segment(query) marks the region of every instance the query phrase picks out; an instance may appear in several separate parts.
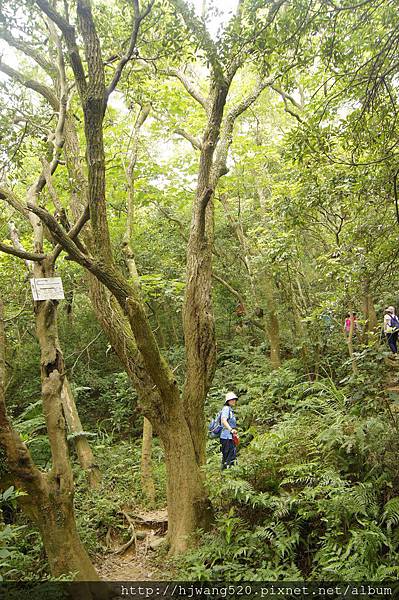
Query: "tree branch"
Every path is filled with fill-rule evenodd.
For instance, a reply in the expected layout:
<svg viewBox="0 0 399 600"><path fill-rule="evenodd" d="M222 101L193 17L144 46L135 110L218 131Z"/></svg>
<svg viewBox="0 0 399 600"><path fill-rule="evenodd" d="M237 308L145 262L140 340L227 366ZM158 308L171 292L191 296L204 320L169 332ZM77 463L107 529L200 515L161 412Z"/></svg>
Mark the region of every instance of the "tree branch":
<svg viewBox="0 0 399 600"><path fill-rule="evenodd" d="M226 118L227 121L233 121L233 122L255 102L265 88L271 86L275 79L275 77L271 77L259 81L253 90L249 95L236 105L230 109Z"/></svg>
<svg viewBox="0 0 399 600"><path fill-rule="evenodd" d="M187 132L181 128L177 128L173 130L175 134L176 134L184 138L188 141L189 141L193 148L197 150L201 150L202 146L201 142L194 136Z"/></svg>
<svg viewBox="0 0 399 600"><path fill-rule="evenodd" d="M303 106L299 103L290 95L277 85L273 84L274 85L270 85L271 89L272 89L278 93L282 98L287 100L291 102L296 109L302 110Z"/></svg>
<svg viewBox="0 0 399 600"><path fill-rule="evenodd" d="M110 95L116 87L119 81L125 66L132 57L136 46L138 34L141 23L149 14L154 4L155 0L151 0L142 14L140 14L138 0L133 0L134 17L132 27L132 31L130 39L129 47L125 55L120 60L115 70L113 78L106 91L105 96L105 101L106 103Z"/></svg>
<svg viewBox="0 0 399 600"><path fill-rule="evenodd" d="M2 186L0 186L0 200L4 200L6 202L11 206L25 218L29 220L29 212L25 206L24 206L13 192Z"/></svg>
<svg viewBox="0 0 399 600"><path fill-rule="evenodd" d="M226 288L231 294L235 296L243 307L245 307L245 303L244 299L240 293L234 288L224 279L216 274L216 273L212 272L212 277Z"/></svg>
<svg viewBox="0 0 399 600"><path fill-rule="evenodd" d="M228 172L227 163L228 152L232 142L234 126L236 119L252 105L258 98L264 89L273 83L274 78L267 78L258 82L251 93L230 109L225 117L213 167L212 182L213 187L215 188L219 179Z"/></svg>
<svg viewBox="0 0 399 600"><path fill-rule="evenodd" d="M67 235L71 240L75 242L80 251L87 253L81 242L76 239L84 226L90 219L90 212L89 205L87 205L84 210L80 217L73 227L69 230ZM53 252L52 257L53 263L62 251L64 247L59 243L55 248Z"/></svg>
<svg viewBox="0 0 399 600"><path fill-rule="evenodd" d="M25 87L34 91L38 93L42 96L47 100L54 110L58 110L59 106L59 103L57 98L53 91L47 86L35 80L30 79L20 72L14 69L8 65L4 63L0 60L0 71L2 72Z"/></svg>
<svg viewBox="0 0 399 600"><path fill-rule="evenodd" d="M283 90L277 86L271 85L270 87L280 95L283 100L285 108L285 111L295 118L301 123L305 123L304 122L303 118L289 106L288 101L295 107L302 112L303 108L298 102L296 102L294 98L288 94Z"/></svg>
<svg viewBox="0 0 399 600"><path fill-rule="evenodd" d="M40 218L42 222L46 225L62 248L64 250L78 263L92 271L93 269L93 260L81 251L68 233L66 233L53 216L48 211L43 208L29 202L27 206L29 210ZM57 247L55 251L59 252ZM75 230L76 224L73 229ZM84 220L82 215L82 221Z"/></svg>
<svg viewBox="0 0 399 600"><path fill-rule="evenodd" d="M56 24L63 34L66 42L72 68L74 73L80 96L83 97L87 88L86 78L82 62L76 40L76 35L75 28L56 11L47 0L35 0L36 3L43 12Z"/></svg>
<svg viewBox="0 0 399 600"><path fill-rule="evenodd" d="M18 232L14 223L13 222L9 222L8 227L9 225L10 239L12 240L14 249L21 251L25 253L26 251L20 241ZM29 274L32 274L33 270L33 265L31 260L25 259L27 270Z"/></svg>
<svg viewBox="0 0 399 600"><path fill-rule="evenodd" d="M11 32L6 29L2 27L0 30L0 38L4 40L7 44L24 53L28 57L33 59L50 77L54 78L56 75L56 70L51 62L39 51L32 45L21 39L14 37Z"/></svg>
<svg viewBox="0 0 399 600"><path fill-rule="evenodd" d="M26 261L33 261L40 262L46 258L46 254L38 254L29 252L22 250L16 248L0 242L0 251L1 251L7 254L15 256L22 259Z"/></svg>
<svg viewBox="0 0 399 600"><path fill-rule="evenodd" d="M169 76L177 78L182 84L186 90L191 96L194 99L204 108L207 113L209 109L209 105L208 101L193 84L180 69L174 68L169 68L163 69L160 72L165 74Z"/></svg>
<svg viewBox="0 0 399 600"><path fill-rule="evenodd" d="M41 161L43 169L42 172L44 177L46 181L46 186L55 207L59 212L62 210L62 205L57 193L52 182L52 178L50 165L43 157Z"/></svg>
<svg viewBox="0 0 399 600"><path fill-rule="evenodd" d="M223 69L223 67L220 61L217 48L208 31L205 26L203 21L196 16L193 9L186 4L184 0L169 0L169 2L181 16L187 28L194 36L201 47L204 51L208 60L211 65L215 79L224 82L225 80Z"/></svg>

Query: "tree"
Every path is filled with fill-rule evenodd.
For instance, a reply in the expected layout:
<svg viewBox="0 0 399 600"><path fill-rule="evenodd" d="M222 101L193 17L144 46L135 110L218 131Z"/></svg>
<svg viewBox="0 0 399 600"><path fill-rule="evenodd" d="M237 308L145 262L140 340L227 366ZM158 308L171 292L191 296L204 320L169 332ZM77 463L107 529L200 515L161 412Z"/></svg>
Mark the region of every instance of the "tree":
<svg viewBox="0 0 399 600"><path fill-rule="evenodd" d="M260 13L256 4L248 6L247 21L243 17L244 6L240 5L220 43L214 42L200 19L180 0L171 0L170 4L186 27L191 39L197 44L208 63L210 71L208 96L204 98L181 71L173 69L169 74L178 78L189 93L205 110L205 125L201 142L196 196L193 203L191 224L187 250L187 272L183 319L187 366L184 390L181 396L172 370L163 357L149 323L143 303L135 287L116 266L111 245L107 215L106 175L103 133L104 117L109 97L120 81L124 68L133 56L141 23L150 13L153 3L140 11L138 2L134 2L129 47L119 60L111 78L107 84L100 40L90 2L82 0L77 3L77 25L83 41L84 61L78 46L75 25L68 14L61 14L45 0L37 0L36 5L62 32L84 119L87 171L87 179L79 163L79 152L73 128L73 118L67 114L62 133L70 179L79 183L78 192L73 192L74 199L81 194L88 201L88 210L83 212L69 232L46 209L29 202L28 209L41 219L68 256L90 272L93 304L112 345L121 359L139 392L142 411L152 424L164 445L168 477L169 540L172 553L182 550L187 546L188 536L199 526L205 528L209 525L210 511L201 468L205 458L204 401L214 374L216 356L212 302L213 195L220 179L227 171L227 158L236 119L255 102L263 90L280 76L278 62L275 74L269 64L262 64L257 82L246 96L241 96L225 109L234 78L250 56L263 53L253 35L255 22L262 25L266 42L276 56L285 42L276 35L273 26L285 2L279 1ZM86 228L85 241L90 234L90 242L84 245L76 237L86 222L90 213L91 232ZM40 87L55 110L65 100ZM282 11L282 19L292 26L297 15L295 11ZM111 311L105 308L107 293L101 283L111 294ZM41 261L42 257L36 253L35 260ZM27 77L19 79L27 85ZM286 70L291 64L288 56ZM301 4L299 12L306 12Z"/></svg>

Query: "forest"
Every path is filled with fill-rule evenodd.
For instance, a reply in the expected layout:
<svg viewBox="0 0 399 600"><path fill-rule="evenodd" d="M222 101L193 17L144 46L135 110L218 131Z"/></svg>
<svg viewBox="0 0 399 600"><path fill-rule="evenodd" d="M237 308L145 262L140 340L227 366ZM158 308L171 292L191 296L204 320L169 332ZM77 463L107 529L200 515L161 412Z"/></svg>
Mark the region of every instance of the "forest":
<svg viewBox="0 0 399 600"><path fill-rule="evenodd" d="M0 0L0 587L13 583L84 582L82 598L99 598L92 582L139 581L271 582L276 581L395 582L399 575L399 363L397 356L399 283L396 271L399 255L399 9L397 0L57 0ZM215 416L219 431L210 435L209 424Z"/></svg>

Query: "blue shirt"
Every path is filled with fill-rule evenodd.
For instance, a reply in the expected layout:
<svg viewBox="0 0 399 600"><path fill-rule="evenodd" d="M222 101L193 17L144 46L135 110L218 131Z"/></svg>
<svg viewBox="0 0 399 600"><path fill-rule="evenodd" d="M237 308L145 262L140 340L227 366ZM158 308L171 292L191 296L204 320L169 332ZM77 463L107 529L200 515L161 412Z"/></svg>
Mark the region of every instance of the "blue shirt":
<svg viewBox="0 0 399 600"><path fill-rule="evenodd" d="M232 409L232 408L227 405L225 405L222 410L221 415L221 423L223 418L227 419L228 424L231 428L235 429L237 424L236 418ZM220 435L220 439L232 439L232 434L227 428L223 427Z"/></svg>

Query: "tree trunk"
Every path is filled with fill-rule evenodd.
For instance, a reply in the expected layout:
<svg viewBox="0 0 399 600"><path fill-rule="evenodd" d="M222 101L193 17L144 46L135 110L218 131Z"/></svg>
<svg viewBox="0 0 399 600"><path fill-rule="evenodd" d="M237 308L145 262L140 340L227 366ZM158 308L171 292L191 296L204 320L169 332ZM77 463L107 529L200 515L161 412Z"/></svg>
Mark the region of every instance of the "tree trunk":
<svg viewBox="0 0 399 600"><path fill-rule="evenodd" d="M97 488L101 480L101 474L98 466L95 461L94 456L86 436L83 432L83 428L80 419L71 387L67 377L65 377L61 394L61 398L63 409L69 432L73 435L73 440L80 465L87 475L89 486L94 489Z"/></svg>
<svg viewBox="0 0 399 600"><path fill-rule="evenodd" d="M167 472L168 536L171 553L179 552L187 547L188 539L199 525L209 522L209 504L202 475L200 471L192 442L182 441L183 433L183 424L186 437L191 441L191 435L183 415L183 410L177 389L166 395L166 406L159 390L145 366L127 317L127 311L122 309L122 305L129 293L124 292L119 295L122 302L117 301L117 294L112 295L97 276L89 272L88 279L91 300L96 316L123 365L138 393L140 408L159 435L164 448ZM72 120L66 117L65 148L70 176L80 193L74 193L71 205L76 220L81 213L87 184L84 177L82 166L76 158L81 155L76 131ZM182 427L174 426L175 421L166 419L166 415L178 405L182 413L179 417ZM86 227L84 234L84 241L89 250L93 249L91 228ZM200 441L205 442L203 426L203 417L201 417ZM185 448L183 453L178 450L183 444ZM196 498L202 499L195 502L196 510L193 503ZM188 515L182 521L181 514ZM204 515L199 514L204 506ZM185 477L180 477L179 473L185 473Z"/></svg>
<svg viewBox="0 0 399 600"><path fill-rule="evenodd" d="M80 541L75 522L73 505L74 487L66 436L66 431L61 396L64 383L65 366L58 339L57 322L57 301L48 300L35 303L36 321L36 330L41 352L41 369L43 410L51 449L52 465L46 479L46 485L39 502L38 522L49 561L52 574L56 576L69 572L78 572L78 579L97 580L98 576L87 554ZM52 264L48 268L44 260L41 277L53 276ZM63 542L67 544L64 549Z"/></svg>
<svg viewBox="0 0 399 600"><path fill-rule="evenodd" d="M37 498L37 522L49 562L51 574L55 577L70 573L77 573L76 579L82 581L95 581L99 580L98 576L79 537L76 526L73 508L73 492L68 484L66 486L64 477L56 472L49 474Z"/></svg>
<svg viewBox="0 0 399 600"><path fill-rule="evenodd" d="M7 465L15 486L26 492L28 496L22 497L21 506L25 511L38 525L49 563L51 573L54 577L74 573L76 580L89 581L98 581L98 576L79 538L76 527L73 505L73 484L72 473L68 459L65 425L60 398L64 370L62 357L57 346L56 316L55 303L50 301L36 303L38 336L41 342L42 357L41 361L43 409L49 437L53 465L48 473L41 473L34 464L28 449L13 428L7 415L5 401L5 370L4 353L5 341L2 305L0 300L0 444L6 455ZM86 598L93 598L88 588Z"/></svg>
<svg viewBox="0 0 399 600"><path fill-rule="evenodd" d="M180 411L173 410L167 417L167 421L158 428L158 433L161 438L165 451L165 455L167 474L168 526L168 539L170 554L177 554L185 551L189 545L190 539L197 528L208 530L212 519L212 511L209 499L204 484L204 476L197 462L192 439L186 420L182 416Z"/></svg>
<svg viewBox="0 0 399 600"><path fill-rule="evenodd" d="M143 494L149 506L152 507L155 505L155 486L152 471L152 460L151 456L152 450L152 426L149 420L144 416L142 439L141 470L141 483Z"/></svg>
<svg viewBox="0 0 399 600"><path fill-rule="evenodd" d="M74 439L75 445L80 463L83 469L87 471L89 485L94 488L99 482L101 478L98 467L95 463L93 454L87 439L83 436L76 436ZM70 433L75 434L83 431L70 384L65 375L61 395L64 413ZM31 219L35 240L35 244L38 248L42 248L42 239L43 233L42 228L37 228L37 222ZM10 235L14 246L18 249L23 249L19 239L18 233L13 223L9 223ZM43 267L35 266L27 260L26 263L29 277L34 277L35 273L39 277L44 275ZM53 269L50 265L50 271Z"/></svg>
<svg viewBox="0 0 399 600"><path fill-rule="evenodd" d="M225 83L215 80L211 91L208 119L202 142L199 165L197 189L193 207L189 239L187 247L186 287L183 308L183 324L187 366L183 397L185 412L196 455L198 465L204 465L205 459L204 403L216 368L216 349L214 317L212 303L212 254L214 238L213 207L212 197L219 179L217 167L213 162L229 86Z"/></svg>
<svg viewBox="0 0 399 600"><path fill-rule="evenodd" d="M364 283L363 290L363 312L365 320L364 333L364 342L367 343L371 338L371 334L375 333L378 327L378 319L376 313L372 296L370 292L369 285L369 281L366 279Z"/></svg>
<svg viewBox="0 0 399 600"><path fill-rule="evenodd" d="M281 367L280 348L280 339L279 324L277 315L274 291L274 282L272 277L265 273L263 279L262 292L265 299L267 308L264 319L265 323L265 327L270 344L270 359L273 370Z"/></svg>
<svg viewBox="0 0 399 600"><path fill-rule="evenodd" d="M351 360L352 370L354 375L358 375L358 368L356 360L354 356L353 345L354 322L354 316L352 311L350 311L350 329L347 335L347 340L348 352Z"/></svg>

